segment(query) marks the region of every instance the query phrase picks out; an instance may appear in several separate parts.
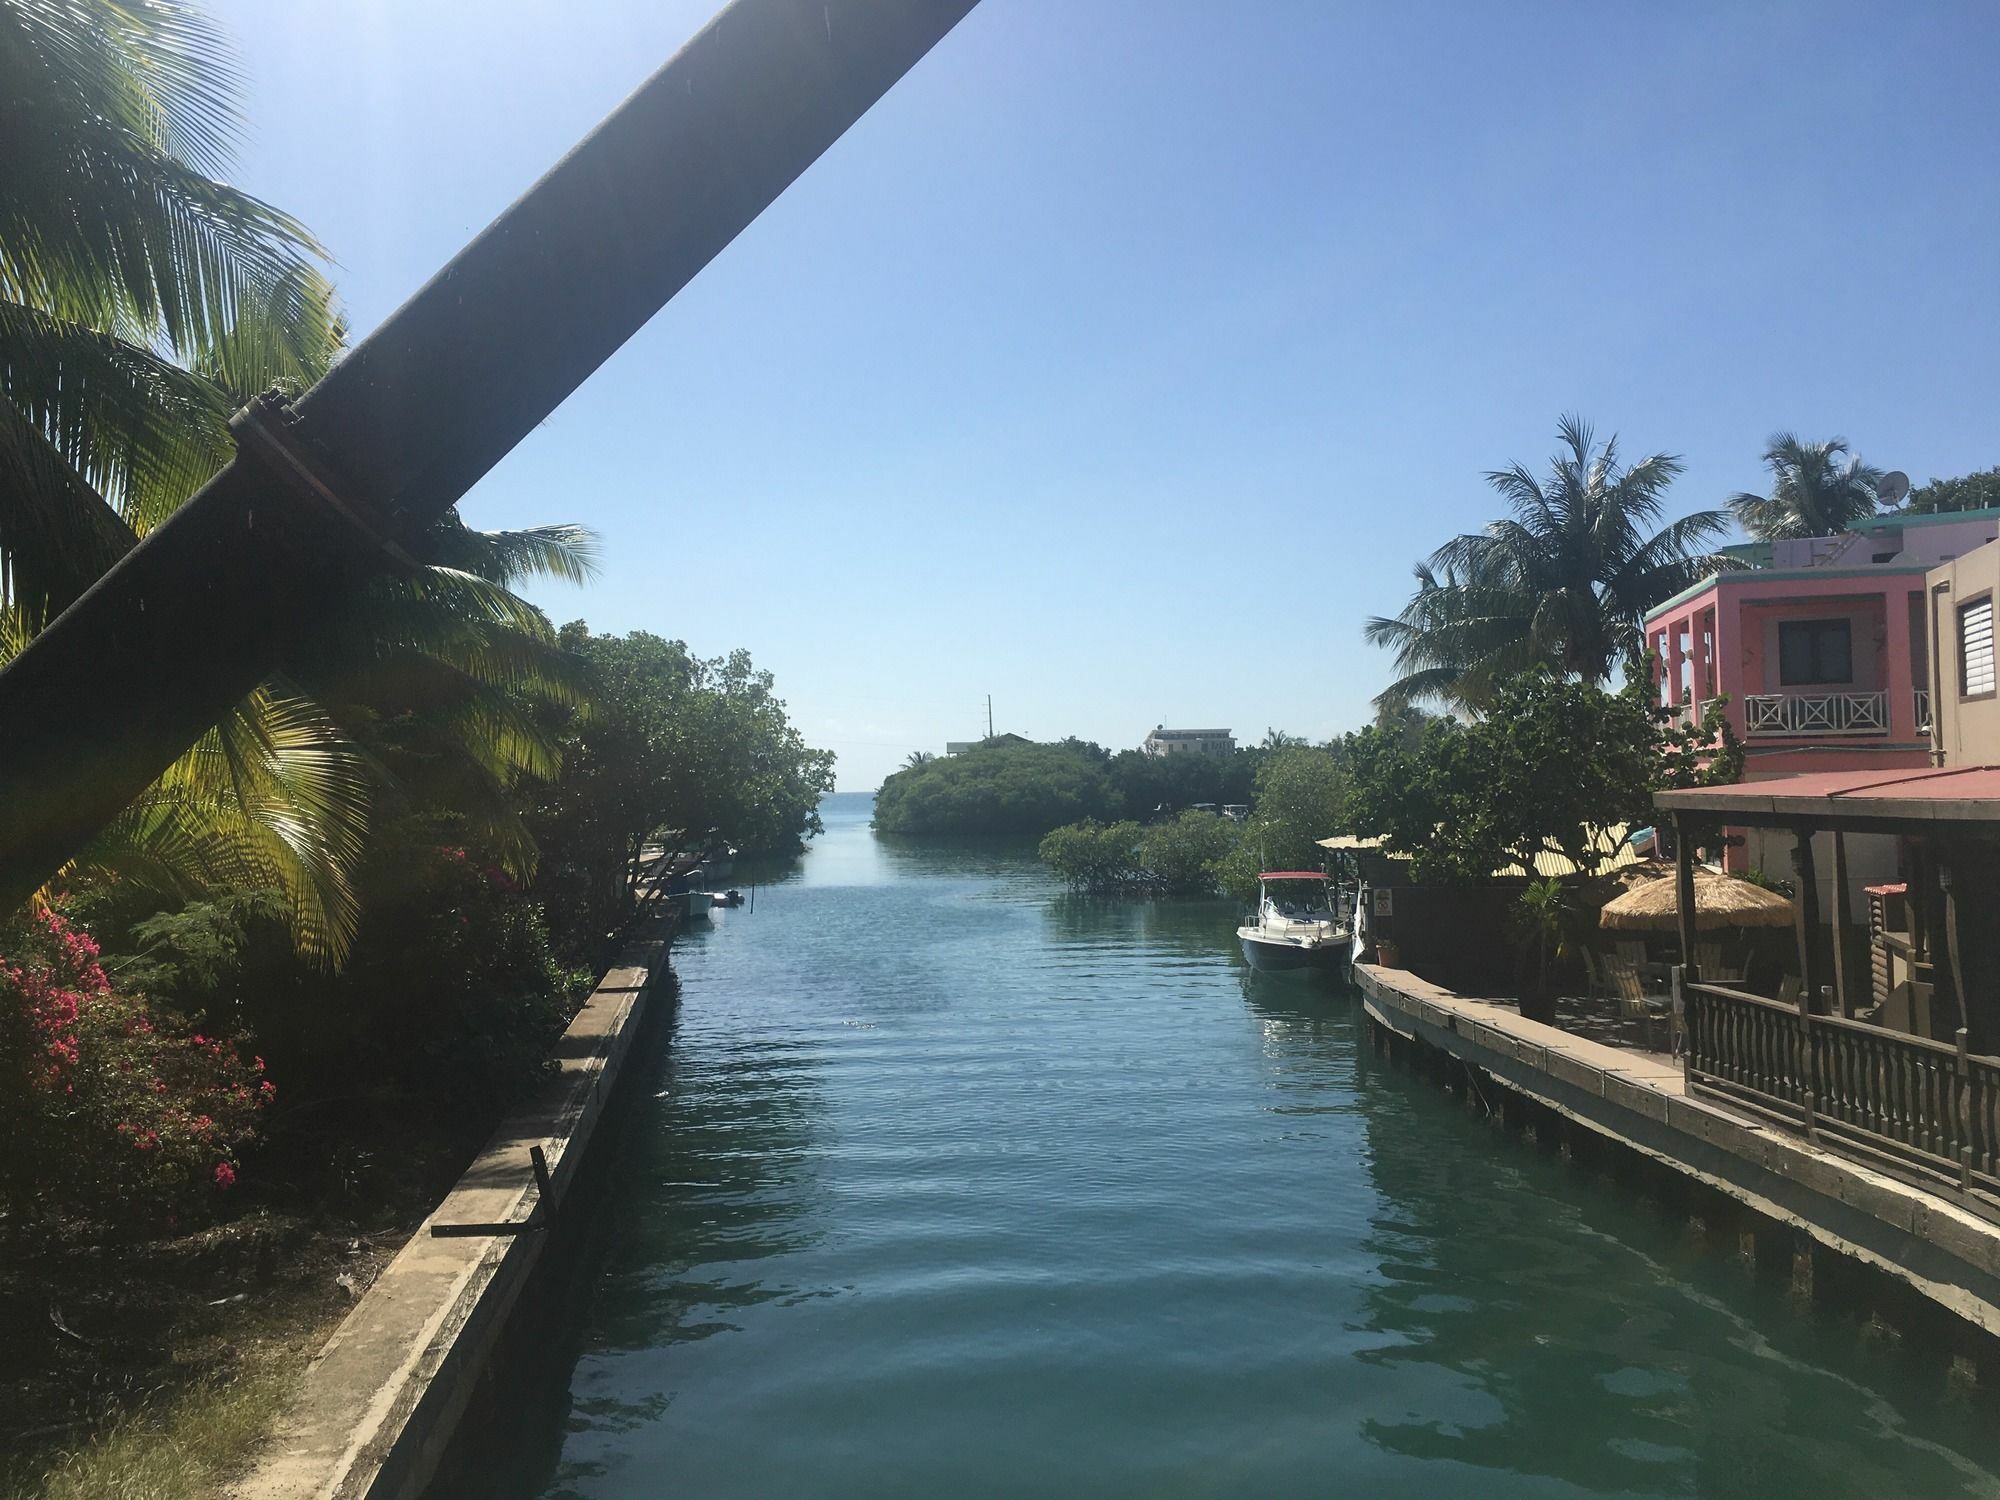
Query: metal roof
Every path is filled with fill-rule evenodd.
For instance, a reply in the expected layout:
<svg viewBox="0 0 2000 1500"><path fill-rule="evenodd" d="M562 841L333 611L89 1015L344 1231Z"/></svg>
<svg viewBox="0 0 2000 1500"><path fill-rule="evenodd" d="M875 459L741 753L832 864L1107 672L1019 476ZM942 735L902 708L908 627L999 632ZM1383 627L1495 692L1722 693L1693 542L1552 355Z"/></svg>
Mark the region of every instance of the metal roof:
<svg viewBox="0 0 2000 1500"><path fill-rule="evenodd" d="M1880 771L1814 772L1722 786L1655 793L1655 804L1665 810L1714 814L1747 824L1817 822L1832 824L1880 823L1903 824L1974 823L2000 826L2000 767L1984 765L1891 773Z"/></svg>
<svg viewBox="0 0 2000 1500"><path fill-rule="evenodd" d="M1597 831L1593 838L1594 847L1605 856L1592 873L1609 873L1647 862L1647 857L1635 850L1628 825L1620 824ZM1544 878L1562 878L1580 873L1575 863L1559 851L1549 849L1538 852L1533 861L1533 875ZM1316 841L1319 847L1337 851L1378 850L1384 843L1382 837L1343 834ZM1513 861L1492 871L1492 878L1522 877L1530 873L1522 864ZM1390 857L1407 858L1397 852ZM1643 833L1650 835L1653 831L1647 828Z"/></svg>

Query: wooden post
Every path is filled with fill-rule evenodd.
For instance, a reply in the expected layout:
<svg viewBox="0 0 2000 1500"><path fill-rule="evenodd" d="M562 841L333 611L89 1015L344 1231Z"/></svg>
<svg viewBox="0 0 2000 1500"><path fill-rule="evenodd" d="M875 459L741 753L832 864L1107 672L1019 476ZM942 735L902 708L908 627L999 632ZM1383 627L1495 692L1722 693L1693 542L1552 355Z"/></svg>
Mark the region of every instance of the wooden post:
<svg viewBox="0 0 2000 1500"><path fill-rule="evenodd" d="M1833 959L1834 985L1837 1014L1850 1018L1855 1012L1854 996L1849 988L1845 948L1851 919L1848 872L1843 832L1837 829L1833 833Z"/></svg>
<svg viewBox="0 0 2000 1500"><path fill-rule="evenodd" d="M1938 881L1941 889L1946 943L1953 998L1957 1012L1959 1029L1962 1034L1969 1029L1971 1015L1961 956L1959 921L1959 906L1955 866L1948 853L1937 862ZM1933 993L1932 1022L1935 1030L1937 1016L1935 987ZM1987 1042L1981 1037L1982 1051Z"/></svg>
<svg viewBox="0 0 2000 1500"><path fill-rule="evenodd" d="M1810 829L1795 829L1794 863L1796 876L1795 919L1800 960L1802 989L1799 997L1796 1071L1803 1103L1805 1131L1809 1139L1816 1138L1816 1073L1811 1023L1813 1009L1818 999L1818 969L1813 941L1817 919L1818 893Z"/></svg>
<svg viewBox="0 0 2000 1500"><path fill-rule="evenodd" d="M1814 939L1817 921L1818 895L1815 863L1811 843L1811 829L1796 828L1793 858L1795 877L1795 932L1798 947L1802 988L1802 1009L1808 1012L1817 1000L1819 975Z"/></svg>
<svg viewBox="0 0 2000 1500"><path fill-rule="evenodd" d="M1693 853L1687 831L1684 815L1677 811L1671 814L1675 837L1677 918L1681 952L1681 961L1684 979L1698 981L1700 977L1696 962L1696 904L1693 867Z"/></svg>

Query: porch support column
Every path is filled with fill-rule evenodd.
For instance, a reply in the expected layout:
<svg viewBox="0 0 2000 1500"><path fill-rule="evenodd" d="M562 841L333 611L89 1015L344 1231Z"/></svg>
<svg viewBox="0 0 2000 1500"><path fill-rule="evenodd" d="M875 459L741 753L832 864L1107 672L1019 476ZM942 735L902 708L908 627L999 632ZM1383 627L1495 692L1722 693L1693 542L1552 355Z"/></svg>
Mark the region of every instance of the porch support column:
<svg viewBox="0 0 2000 1500"><path fill-rule="evenodd" d="M1848 983L1846 945L1851 919L1848 873L1843 832L1837 829L1833 833L1833 958L1835 1013L1850 1018L1856 1009Z"/></svg>
<svg viewBox="0 0 2000 1500"><path fill-rule="evenodd" d="M1696 953L1696 913L1692 847L1685 816L1676 810L1672 815L1675 844L1677 917L1684 981L1699 981Z"/></svg>
<svg viewBox="0 0 2000 1500"><path fill-rule="evenodd" d="M1915 743L1917 739L1914 693L1916 686L1910 629L1910 596L1904 588L1892 585L1884 595L1886 634L1882 678L1887 696L1887 719L1890 741L1897 743Z"/></svg>
<svg viewBox="0 0 2000 1500"><path fill-rule="evenodd" d="M1800 973L1803 990L1801 1010L1808 1013L1817 1007L1820 977L1814 940L1817 922L1818 892L1810 829L1796 828L1793 855L1795 878L1795 930L1799 953Z"/></svg>
<svg viewBox="0 0 2000 1500"><path fill-rule="evenodd" d="M1952 994L1957 1013L1957 1025L1961 1030L1971 1026L1971 1011L1964 979L1960 940L1959 905L1955 864L1951 850L1945 849L1937 865L1938 881L1942 894L1943 920ZM1932 1025L1935 1031L1937 1018L1936 993L1933 989ZM1978 1039L1984 1047L1985 1037Z"/></svg>

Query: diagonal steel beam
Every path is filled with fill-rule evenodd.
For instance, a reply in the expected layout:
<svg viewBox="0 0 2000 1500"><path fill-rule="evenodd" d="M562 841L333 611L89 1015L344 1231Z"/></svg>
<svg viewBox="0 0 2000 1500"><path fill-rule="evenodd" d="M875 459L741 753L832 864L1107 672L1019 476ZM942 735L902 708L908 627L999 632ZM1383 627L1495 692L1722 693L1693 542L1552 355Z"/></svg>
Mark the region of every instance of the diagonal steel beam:
<svg viewBox="0 0 2000 1500"><path fill-rule="evenodd" d="M401 544L450 506L715 256L968 12L978 0L736 0L288 411L253 408L239 425L239 457L73 604L0 674L0 912L25 898L280 661L289 643L345 591L392 562Z"/></svg>

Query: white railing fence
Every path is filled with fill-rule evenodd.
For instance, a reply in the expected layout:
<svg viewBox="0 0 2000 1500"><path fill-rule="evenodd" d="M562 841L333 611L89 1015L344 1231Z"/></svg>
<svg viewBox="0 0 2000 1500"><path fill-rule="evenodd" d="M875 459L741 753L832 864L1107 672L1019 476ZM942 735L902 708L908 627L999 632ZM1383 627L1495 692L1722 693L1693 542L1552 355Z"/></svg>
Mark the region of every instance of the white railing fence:
<svg viewBox="0 0 2000 1500"><path fill-rule="evenodd" d="M1842 692L1815 694L1766 694L1745 696L1745 732L1749 735L1885 735L1889 729L1887 693L1881 692Z"/></svg>

